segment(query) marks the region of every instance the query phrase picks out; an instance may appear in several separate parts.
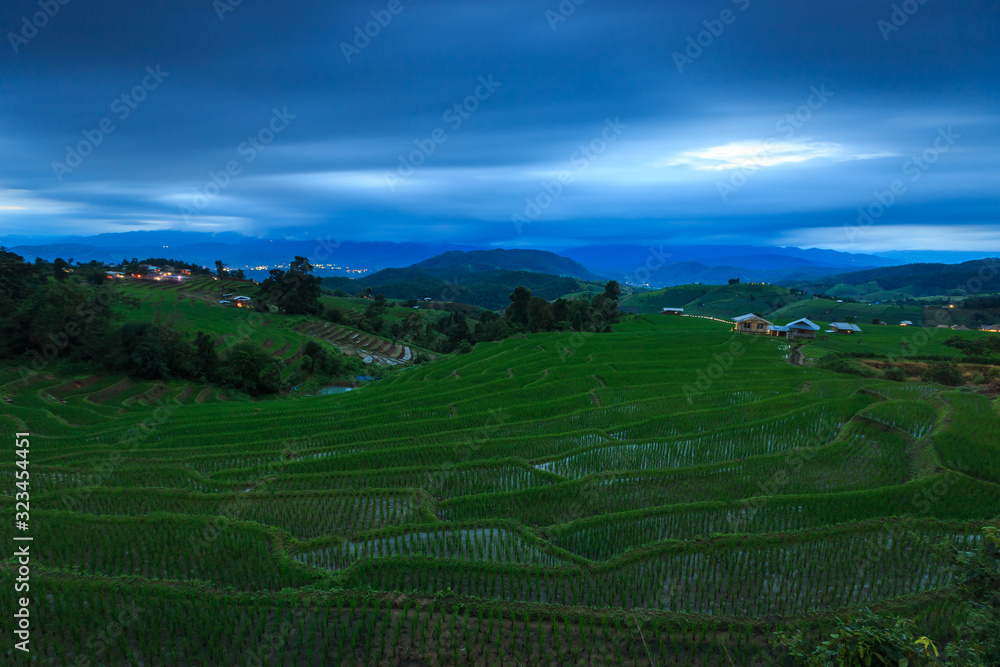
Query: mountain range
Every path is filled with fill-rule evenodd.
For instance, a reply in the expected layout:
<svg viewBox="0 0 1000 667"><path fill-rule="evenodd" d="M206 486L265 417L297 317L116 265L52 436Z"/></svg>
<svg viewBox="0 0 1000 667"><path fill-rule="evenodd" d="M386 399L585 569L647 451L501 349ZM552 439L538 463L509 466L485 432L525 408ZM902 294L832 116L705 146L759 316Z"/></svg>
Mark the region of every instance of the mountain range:
<svg viewBox="0 0 1000 667"><path fill-rule="evenodd" d="M58 257L80 261L116 262L133 257L161 257L178 259L211 267L218 258L231 268L241 268L255 278L266 276L266 270L257 267L281 266L297 255L307 257L316 265L318 276L369 274L386 268L432 268L462 264L502 270L539 272L590 280L616 279L620 282L659 287L697 282L714 283L737 277L746 282L766 282L809 279L861 269L898 265L900 260L869 254L854 254L829 250L735 245L648 245L626 244L567 248L559 251L504 250L453 244L337 241L327 238L254 238L233 233L169 232L130 232L83 237L9 237L0 241L31 261L37 256L50 261Z"/></svg>

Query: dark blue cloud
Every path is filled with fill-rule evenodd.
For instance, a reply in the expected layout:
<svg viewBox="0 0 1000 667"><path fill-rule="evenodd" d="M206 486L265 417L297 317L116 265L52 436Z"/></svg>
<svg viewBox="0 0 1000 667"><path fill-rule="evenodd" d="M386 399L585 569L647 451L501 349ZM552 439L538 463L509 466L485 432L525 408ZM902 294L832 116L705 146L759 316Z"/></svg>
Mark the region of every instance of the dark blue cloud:
<svg viewBox="0 0 1000 667"><path fill-rule="evenodd" d="M280 3L222 0L143 3L41 0L54 16L38 19L39 1L12 0L0 8L0 81L0 227L6 233L94 233L126 229L234 230L262 234L310 228L342 239L422 239L551 247L613 239L642 241L659 239L817 245L864 251L903 248L918 242L935 248L1000 250L997 204L1000 65L996 0L950 5L939 1L810 3L721 0L710 3L590 0L516 0L504 3L462 3L421 0ZM862 233L849 231L863 212L900 178L907 186ZM907 162L927 152L935 159L911 181ZM949 126L958 138L943 151L933 143ZM276 110L289 118L279 132L269 127ZM169 74L150 88L147 67ZM611 141L601 135L609 122L623 128Z"/></svg>

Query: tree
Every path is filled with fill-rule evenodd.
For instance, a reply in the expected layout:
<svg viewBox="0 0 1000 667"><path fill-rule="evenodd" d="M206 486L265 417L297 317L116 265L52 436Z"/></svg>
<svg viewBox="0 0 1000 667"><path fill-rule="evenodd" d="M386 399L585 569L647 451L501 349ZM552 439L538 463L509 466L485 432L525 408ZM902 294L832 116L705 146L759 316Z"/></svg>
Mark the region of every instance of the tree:
<svg viewBox="0 0 1000 667"><path fill-rule="evenodd" d="M530 299L528 305L528 327L531 332L536 332L548 330L553 321L552 312L548 302L542 297L535 296Z"/></svg>
<svg viewBox="0 0 1000 667"><path fill-rule="evenodd" d="M734 278L730 278L727 283L730 285L740 284L741 279L738 277Z"/></svg>
<svg viewBox="0 0 1000 667"><path fill-rule="evenodd" d="M508 307L506 313L507 317L512 323L527 326L528 322L528 305L532 297L531 291L525 287L519 286L510 295L510 299L511 303Z"/></svg>
<svg viewBox="0 0 1000 667"><path fill-rule="evenodd" d="M85 265L77 266L78 272L82 279L93 285L103 285L107 280L107 270L96 261L92 261Z"/></svg>
<svg viewBox="0 0 1000 667"><path fill-rule="evenodd" d="M227 273L223 264L222 260L217 259L215 262L216 272L218 277L222 278L226 277Z"/></svg>
<svg viewBox="0 0 1000 667"><path fill-rule="evenodd" d="M21 323L28 347L41 352L54 349L55 354L46 354L47 358L70 357L79 361L99 361L105 358L113 344L114 330L113 322L123 318L116 310L117 305L127 303L118 292L109 287L88 287L71 280L59 283L53 282L41 286L34 292L25 307L25 318Z"/></svg>
<svg viewBox="0 0 1000 667"><path fill-rule="evenodd" d="M617 321L619 313L617 302L610 299L604 294L600 294L594 297L591 305L594 312L590 317L591 325L595 331L610 331L610 324Z"/></svg>
<svg viewBox="0 0 1000 667"><path fill-rule="evenodd" d="M403 329L403 335L409 337L414 337L420 334L423 325L423 321L421 317L418 313L410 312L404 319L402 323Z"/></svg>
<svg viewBox="0 0 1000 667"><path fill-rule="evenodd" d="M488 342L500 340L506 336L507 332L507 325L505 319L490 311L486 311L481 316L474 329L474 337L477 342Z"/></svg>
<svg viewBox="0 0 1000 667"><path fill-rule="evenodd" d="M174 366L190 356L190 349L185 349L180 337L173 331L148 322L128 322L121 327L118 334L117 354L113 364L116 369L124 372L135 378L149 380L168 380L177 375L181 375Z"/></svg>
<svg viewBox="0 0 1000 667"><path fill-rule="evenodd" d="M225 360L222 371L225 379L228 383L241 390L253 395L258 395L277 392L280 388L281 372L281 362L273 358L251 342L245 341L234 346Z"/></svg>
<svg viewBox="0 0 1000 667"><path fill-rule="evenodd" d="M453 312L448 316L441 319L438 323L438 330L446 336L451 346L456 346L463 340L468 340L470 336L470 332L464 315L459 312Z"/></svg>
<svg viewBox="0 0 1000 667"><path fill-rule="evenodd" d="M567 321L570 316L569 302L563 298L559 298L554 301L551 306L552 308L552 317L555 322L560 322Z"/></svg>
<svg viewBox="0 0 1000 667"><path fill-rule="evenodd" d="M0 299L8 299L16 301L27 298L30 294L41 282L42 273L45 264L27 264L22 257L0 245Z"/></svg>
<svg viewBox="0 0 1000 667"><path fill-rule="evenodd" d="M65 281L69 274L70 264L61 258L56 258L53 263L53 275L56 280L60 282Z"/></svg>
<svg viewBox="0 0 1000 667"><path fill-rule="evenodd" d="M617 302L619 298L621 291L619 283L613 280L606 283L604 294L611 300Z"/></svg>
<svg viewBox="0 0 1000 667"><path fill-rule="evenodd" d="M195 370L203 379L210 379L216 376L219 364L219 359L214 340L212 336L202 331L198 331L195 336L194 342Z"/></svg>
<svg viewBox="0 0 1000 667"><path fill-rule="evenodd" d="M384 295L380 294L366 307L363 315L364 319L363 325L370 331L374 333L381 332L384 326L383 314L387 304Z"/></svg>
<svg viewBox="0 0 1000 667"><path fill-rule="evenodd" d="M287 271L280 269L271 269L268 278L261 282L258 299L265 306L275 305L281 313L314 315L324 312L320 301L321 289L321 282L319 278L312 275L313 268L306 258L297 255Z"/></svg>

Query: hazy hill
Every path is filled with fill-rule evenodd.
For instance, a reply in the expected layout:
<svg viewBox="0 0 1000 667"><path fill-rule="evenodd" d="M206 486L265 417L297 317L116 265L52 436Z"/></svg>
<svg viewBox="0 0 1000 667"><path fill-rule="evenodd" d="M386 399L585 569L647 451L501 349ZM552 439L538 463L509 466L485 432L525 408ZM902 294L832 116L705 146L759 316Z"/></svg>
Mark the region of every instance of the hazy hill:
<svg viewBox="0 0 1000 667"><path fill-rule="evenodd" d="M436 244L338 241L327 237L296 239L262 239L231 233L214 234L187 232L128 232L87 237L69 237L57 239L20 239L7 243L13 251L31 261L38 257L51 261L58 257L83 262L94 260L102 262L118 262L123 259L165 256L212 267L218 258L233 269L286 264L296 255L306 257L317 264L373 270L392 266L407 266L449 251L469 247L450 244ZM319 275L337 273L334 269L323 268L316 270ZM266 272L247 273L258 278L266 276Z"/></svg>
<svg viewBox="0 0 1000 667"><path fill-rule="evenodd" d="M453 272L494 270L523 271L542 273L588 280L599 280L603 278L574 260L546 251L523 249L496 250L450 251L415 264L413 268L446 270Z"/></svg>
<svg viewBox="0 0 1000 667"><path fill-rule="evenodd" d="M756 282L775 283L781 280L814 279L819 276L838 271L838 269L815 267L806 267L772 268L763 263L762 266L767 268L748 269L737 266L711 266L697 262L684 262L675 264L668 264L657 270L650 272L649 285L679 286L694 283L702 283L716 285L727 285L730 278L739 278L743 283ZM640 274L638 278L645 278L645 274Z"/></svg>
<svg viewBox="0 0 1000 667"><path fill-rule="evenodd" d="M704 285L678 286L630 296L622 300L621 305L623 309L637 309L641 313L659 313L664 307L685 308L685 314L706 315L725 319L750 312L765 315L802 298L787 288L768 284Z"/></svg>
<svg viewBox="0 0 1000 667"><path fill-rule="evenodd" d="M708 275L703 267L710 267L714 269L747 279L775 279L801 275L823 275L833 272L842 272L863 267L878 267L896 265L897 261L873 255L847 253L829 250L731 245L681 245L659 244L653 246L620 244L616 245L579 247L568 249L559 253L621 281L621 276L632 276L642 269L660 266L660 270L652 270L651 284L681 284L702 280L697 275ZM663 280L664 267L673 266L672 282ZM734 269L742 269L741 275Z"/></svg>
<svg viewBox="0 0 1000 667"><path fill-rule="evenodd" d="M427 295L435 300L458 302L498 311L510 304L509 295L517 286L525 286L535 295L551 300L581 291L582 285L577 279L527 271L507 271L492 269L462 269L453 264L439 269L422 269L414 267L399 269L387 269L358 280L336 277L323 278L323 286L329 289L342 289L350 294L356 293L370 286L374 293L383 293L386 297L398 299L421 299Z"/></svg>
<svg viewBox="0 0 1000 667"><path fill-rule="evenodd" d="M954 294L975 294L1000 292L1000 259L989 258L957 264L923 263L881 268L831 275L820 280L809 281L809 286L817 291L834 292L838 286L865 286L865 292L896 291L905 293L915 297Z"/></svg>

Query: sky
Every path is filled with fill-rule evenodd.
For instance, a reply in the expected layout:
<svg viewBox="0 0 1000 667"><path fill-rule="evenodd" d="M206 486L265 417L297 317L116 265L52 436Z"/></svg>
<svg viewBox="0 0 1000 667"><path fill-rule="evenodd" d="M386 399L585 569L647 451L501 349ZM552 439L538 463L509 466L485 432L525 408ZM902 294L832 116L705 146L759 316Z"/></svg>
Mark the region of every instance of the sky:
<svg viewBox="0 0 1000 667"><path fill-rule="evenodd" d="M509 0L494 2L414 0L337 1L191 0L159 1L5 0L0 12L0 234L65 236L139 230L235 231L261 237L440 242L536 248L611 243L747 243L870 252L906 249L1000 251L1000 0L839 1Z"/></svg>

